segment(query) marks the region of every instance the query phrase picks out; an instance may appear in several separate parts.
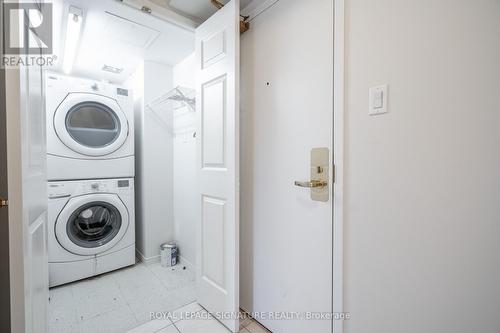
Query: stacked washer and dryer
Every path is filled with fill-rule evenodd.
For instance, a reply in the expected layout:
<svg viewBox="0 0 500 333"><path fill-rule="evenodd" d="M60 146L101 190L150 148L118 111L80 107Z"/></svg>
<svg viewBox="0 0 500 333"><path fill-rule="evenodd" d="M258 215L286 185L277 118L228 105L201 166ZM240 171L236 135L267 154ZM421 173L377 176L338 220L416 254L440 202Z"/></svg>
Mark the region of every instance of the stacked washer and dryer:
<svg viewBox="0 0 500 333"><path fill-rule="evenodd" d="M47 142L47 163L49 206L48 212L49 228L49 285L52 287L114 270L123 267L135 264L134 172L134 149L133 100L131 91L110 84L49 73L46 84Z"/></svg>

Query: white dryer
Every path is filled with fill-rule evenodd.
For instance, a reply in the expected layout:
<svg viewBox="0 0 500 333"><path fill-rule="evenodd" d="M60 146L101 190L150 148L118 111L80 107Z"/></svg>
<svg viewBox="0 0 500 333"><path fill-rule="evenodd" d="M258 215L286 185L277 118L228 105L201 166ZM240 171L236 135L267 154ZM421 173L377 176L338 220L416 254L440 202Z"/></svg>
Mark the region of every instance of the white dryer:
<svg viewBox="0 0 500 333"><path fill-rule="evenodd" d="M134 177L134 120L133 99L131 91L111 84L48 73L46 83L47 154L47 162L48 180L62 180L129 177Z"/></svg>
<svg viewBox="0 0 500 333"><path fill-rule="evenodd" d="M114 270L123 267L135 264L135 230L134 207L134 178L117 179L52 182L48 183L49 204L48 211L49 279L49 286L52 287Z"/></svg>

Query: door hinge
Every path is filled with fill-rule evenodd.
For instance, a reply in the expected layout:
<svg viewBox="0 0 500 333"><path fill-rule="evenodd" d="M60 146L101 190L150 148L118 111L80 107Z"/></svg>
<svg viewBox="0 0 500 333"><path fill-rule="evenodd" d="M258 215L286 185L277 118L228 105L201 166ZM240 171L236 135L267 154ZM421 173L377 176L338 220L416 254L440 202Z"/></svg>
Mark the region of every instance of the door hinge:
<svg viewBox="0 0 500 333"><path fill-rule="evenodd" d="M332 183L335 183L336 181L336 168L335 164L332 164Z"/></svg>
<svg viewBox="0 0 500 333"><path fill-rule="evenodd" d="M8 200L9 199L6 199L0 198L0 208L3 207L7 207L9 203Z"/></svg>

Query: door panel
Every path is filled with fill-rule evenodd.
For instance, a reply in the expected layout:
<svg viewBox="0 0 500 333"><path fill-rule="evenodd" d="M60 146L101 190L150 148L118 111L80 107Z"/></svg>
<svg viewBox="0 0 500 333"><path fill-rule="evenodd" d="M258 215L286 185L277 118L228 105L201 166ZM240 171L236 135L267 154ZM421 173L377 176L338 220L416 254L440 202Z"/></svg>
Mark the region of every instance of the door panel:
<svg viewBox="0 0 500 333"><path fill-rule="evenodd" d="M233 0L196 29L197 118L199 138L197 151L199 190L199 219L197 231L197 290L198 302L211 313L238 313L239 309L239 127L239 1ZM233 332L238 332L239 322L236 318L220 320Z"/></svg>
<svg viewBox="0 0 500 333"><path fill-rule="evenodd" d="M29 281L31 302L28 305L27 310L28 318L31 317L31 332L38 332L38 327L42 327L47 323L47 319L48 283L48 262L47 239L47 214L44 212L32 222L28 229L28 245L27 243L28 254L27 261L30 266L27 272L30 272Z"/></svg>
<svg viewBox="0 0 500 333"><path fill-rule="evenodd" d="M326 202L314 201L311 197L311 189L294 186L294 181L311 181L311 166L317 163L311 160L311 149L316 148L327 148L332 152L333 118L333 2L328 0L297 1L280 1L254 19L250 30L242 36L242 137L242 222L241 305L245 310L259 312L332 312L332 192ZM261 322L274 333L332 333L332 320L275 320L265 317ZM315 17L309 25L289 24L302 21L304 17ZM331 189L333 168L329 168ZM332 157L330 152L329 160L331 165Z"/></svg>
<svg viewBox="0 0 500 333"><path fill-rule="evenodd" d="M21 113L22 125L21 129L23 153L22 158L23 218L24 222L25 242L25 260L26 306L26 332L38 332L47 327L48 287L48 255L47 232L47 198L46 175L46 133L43 88L43 75L41 67L33 66L20 68L21 78L20 82L21 94Z"/></svg>
<svg viewBox="0 0 500 333"><path fill-rule="evenodd" d="M225 76L211 81L202 86L202 101L203 105L202 128L203 136L202 140L203 150L202 154L203 162L203 167L216 167L223 168L225 160L225 122L226 110L225 105L226 85Z"/></svg>

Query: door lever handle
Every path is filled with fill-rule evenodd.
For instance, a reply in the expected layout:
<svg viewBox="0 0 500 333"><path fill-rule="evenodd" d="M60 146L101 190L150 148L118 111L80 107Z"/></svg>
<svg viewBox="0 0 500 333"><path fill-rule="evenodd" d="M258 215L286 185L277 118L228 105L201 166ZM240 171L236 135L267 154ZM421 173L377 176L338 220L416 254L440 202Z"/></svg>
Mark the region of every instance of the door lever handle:
<svg viewBox="0 0 500 333"><path fill-rule="evenodd" d="M312 180L308 182L295 181L295 186L307 188L322 188L327 186L328 184L326 181Z"/></svg>
<svg viewBox="0 0 500 333"><path fill-rule="evenodd" d="M0 198L0 208L5 207L7 207L9 203L8 200L9 199Z"/></svg>

